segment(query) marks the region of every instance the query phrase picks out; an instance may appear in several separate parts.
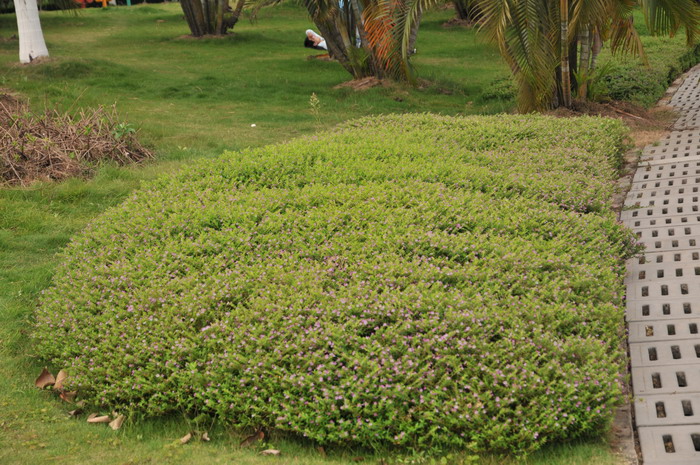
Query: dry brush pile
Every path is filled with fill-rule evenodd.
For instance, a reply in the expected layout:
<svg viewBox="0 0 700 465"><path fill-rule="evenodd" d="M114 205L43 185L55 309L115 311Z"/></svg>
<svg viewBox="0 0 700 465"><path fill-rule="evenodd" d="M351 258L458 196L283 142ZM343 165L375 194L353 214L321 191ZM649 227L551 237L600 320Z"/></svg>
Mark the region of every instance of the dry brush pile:
<svg viewBox="0 0 700 465"><path fill-rule="evenodd" d="M55 110L48 110L41 115L30 111L27 105L10 96L0 93L0 185L25 185L38 180L60 180L68 177L89 175L99 162L108 160L121 165L140 162L153 156L151 152L137 141L135 129L128 124L119 121L114 107L108 108L100 107L82 110L75 117Z"/></svg>

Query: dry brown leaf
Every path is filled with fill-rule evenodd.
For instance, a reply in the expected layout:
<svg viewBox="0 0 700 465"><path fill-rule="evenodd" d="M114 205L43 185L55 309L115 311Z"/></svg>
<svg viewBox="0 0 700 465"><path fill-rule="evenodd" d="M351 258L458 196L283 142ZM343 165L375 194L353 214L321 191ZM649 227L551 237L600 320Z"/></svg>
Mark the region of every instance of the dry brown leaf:
<svg viewBox="0 0 700 465"><path fill-rule="evenodd" d="M59 397L63 400L70 403L73 403L76 396L77 396L77 392L76 391L64 392L66 391L59 393Z"/></svg>
<svg viewBox="0 0 700 465"><path fill-rule="evenodd" d="M180 444L186 444L191 440L192 436L192 434L191 433L188 433L179 440Z"/></svg>
<svg viewBox="0 0 700 465"><path fill-rule="evenodd" d="M203 441L207 442L211 440L210 439L207 432L203 432L200 439Z"/></svg>
<svg viewBox="0 0 700 465"><path fill-rule="evenodd" d="M52 374L45 367L35 381L35 385L40 389L44 389L46 387L54 384L56 380Z"/></svg>
<svg viewBox="0 0 700 465"><path fill-rule="evenodd" d="M52 389L59 390L63 389L63 384L68 375L66 371L64 370L60 370L56 376L55 382Z"/></svg>
<svg viewBox="0 0 700 465"><path fill-rule="evenodd" d="M99 414L93 413L88 416L87 421L89 423L93 424L104 423L108 423L110 422L110 418L108 415L104 415L100 416Z"/></svg>
<svg viewBox="0 0 700 465"><path fill-rule="evenodd" d="M351 460L354 462L361 462L365 460L365 458L361 456L356 456L358 457L353 457Z"/></svg>
<svg viewBox="0 0 700 465"><path fill-rule="evenodd" d="M118 415L115 419L110 422L109 425L113 430L117 430L120 429L125 420L125 416L123 415Z"/></svg>
<svg viewBox="0 0 700 465"><path fill-rule="evenodd" d="M248 447L255 443L264 439L265 435L263 431L259 431L243 440L240 445L242 447Z"/></svg>
<svg viewBox="0 0 700 465"><path fill-rule="evenodd" d="M281 451L280 450L270 449L266 449L268 450L264 450L260 453L263 455L272 456L277 456L281 455Z"/></svg>
<svg viewBox="0 0 700 465"><path fill-rule="evenodd" d="M69 416L73 417L82 414L83 412L82 408L78 408L68 412Z"/></svg>
<svg viewBox="0 0 700 465"><path fill-rule="evenodd" d="M326 457L326 455L327 455L324 447L323 446L319 446L318 448L317 446L317 450L321 456Z"/></svg>

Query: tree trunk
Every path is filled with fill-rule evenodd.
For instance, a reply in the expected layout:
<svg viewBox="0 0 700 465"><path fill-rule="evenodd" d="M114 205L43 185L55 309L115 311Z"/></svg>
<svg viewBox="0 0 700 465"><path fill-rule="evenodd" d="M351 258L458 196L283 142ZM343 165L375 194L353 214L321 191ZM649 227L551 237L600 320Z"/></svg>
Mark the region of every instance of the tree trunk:
<svg viewBox="0 0 700 465"><path fill-rule="evenodd" d="M422 9L418 16L416 21L413 23L410 35L408 47L408 54L410 55L415 48L415 44L417 40L417 36L421 20L422 20Z"/></svg>
<svg viewBox="0 0 700 465"><path fill-rule="evenodd" d="M473 0L455 0L453 3L454 5L456 16L458 19L466 21L469 23L474 23L478 20L480 15L480 11L475 1Z"/></svg>
<svg viewBox="0 0 700 465"><path fill-rule="evenodd" d="M232 29L238 21L247 0L239 0L234 11L232 13L231 17L227 19L225 26L228 29Z"/></svg>
<svg viewBox="0 0 700 465"><path fill-rule="evenodd" d="M580 52L579 69L581 78L581 82L579 82L578 93L579 98L586 99L588 90L587 85L590 77L589 72L591 56L591 50L590 29L586 26L579 35L580 47Z"/></svg>
<svg viewBox="0 0 700 465"><path fill-rule="evenodd" d="M591 49L591 58L590 71L592 72L596 69L598 56L603 46L603 42L601 37L597 30L593 34L593 39Z"/></svg>
<svg viewBox="0 0 700 465"><path fill-rule="evenodd" d="M577 91L578 87L578 80L577 76L578 70L578 45L579 47L578 38L569 43L569 48L570 82L572 91Z"/></svg>
<svg viewBox="0 0 700 465"><path fill-rule="evenodd" d="M568 35L569 9L568 0L560 0L561 28L561 83L562 105L569 108L571 105L571 83L570 76L569 53Z"/></svg>
<svg viewBox="0 0 700 465"><path fill-rule="evenodd" d="M315 23L318 28L321 35L325 38L330 56L334 58L355 78L361 77L358 70L352 64L346 52L347 48L343 44L342 36L339 32L339 26L328 22L316 20Z"/></svg>
<svg viewBox="0 0 700 465"><path fill-rule="evenodd" d="M201 28L201 24L198 20L194 5L192 4L200 0L181 0L180 3L186 20L193 36L200 37L205 34Z"/></svg>
<svg viewBox="0 0 700 465"><path fill-rule="evenodd" d="M383 70L377 58L368 41L362 18L361 12L359 9L358 0L347 0L350 4L354 17L354 21L358 35L359 33L361 47L364 49L369 57L370 63L369 75L375 76L379 78L383 78Z"/></svg>
<svg viewBox="0 0 700 465"><path fill-rule="evenodd" d="M38 13L37 0L14 0L15 11L17 20L19 41L19 59L21 63L29 63L36 58L50 56L45 43Z"/></svg>
<svg viewBox="0 0 700 465"><path fill-rule="evenodd" d="M236 8L230 15L227 14L228 6L228 0L180 0L181 6L192 35L196 37L200 37L208 34L219 35L223 35L236 24L246 3L246 0L238 0Z"/></svg>

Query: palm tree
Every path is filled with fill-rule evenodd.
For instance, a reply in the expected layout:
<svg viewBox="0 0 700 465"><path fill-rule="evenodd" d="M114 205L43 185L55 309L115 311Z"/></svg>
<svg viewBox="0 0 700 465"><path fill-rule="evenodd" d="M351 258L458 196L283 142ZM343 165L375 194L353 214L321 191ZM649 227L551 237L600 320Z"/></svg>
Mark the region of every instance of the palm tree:
<svg viewBox="0 0 700 465"><path fill-rule="evenodd" d="M303 0L312 19L325 39L330 54L356 79L372 76L412 81L414 77L409 61L409 57L414 47L422 14L425 9L439 2L437 0Z"/></svg>
<svg viewBox="0 0 700 465"><path fill-rule="evenodd" d="M470 24L472 24L478 21L480 15L480 11L477 4L477 0L454 0L453 2L456 14L456 18L465 21Z"/></svg>
<svg viewBox="0 0 700 465"><path fill-rule="evenodd" d="M239 20L243 10L248 4L253 3L254 8L260 8L268 4L275 3L272 1L259 0L252 3L247 0L237 0L235 8L231 8L228 0L181 0L180 3L186 20L193 36L197 37L201 37L205 35L221 35L225 34L234 27Z"/></svg>
<svg viewBox="0 0 700 465"><path fill-rule="evenodd" d="M633 11L639 7L644 14L651 34L673 35L684 27L688 44L693 44L700 29L700 8L695 0L477 0L482 13L481 26L491 40L498 44L500 51L511 68L519 88L518 104L521 111L540 110L567 104L567 94L573 90L585 98L585 78L595 69L597 56L603 42L608 41L613 52L626 51L643 56L643 48L633 23ZM566 69L569 58L571 66L568 73ZM576 76L581 78L579 83Z"/></svg>

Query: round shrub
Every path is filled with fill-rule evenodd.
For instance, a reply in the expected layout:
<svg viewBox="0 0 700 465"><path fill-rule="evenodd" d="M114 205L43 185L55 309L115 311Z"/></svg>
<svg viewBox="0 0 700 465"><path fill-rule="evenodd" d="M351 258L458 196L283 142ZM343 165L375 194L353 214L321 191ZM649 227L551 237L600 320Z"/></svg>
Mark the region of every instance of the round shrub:
<svg viewBox="0 0 700 465"><path fill-rule="evenodd" d="M305 436L323 444L345 444L371 447L462 448L524 453L548 441L589 433L606 424L620 395L618 377L623 357L618 346L622 325L622 259L634 250L631 238L605 209L615 162L612 147L620 145L623 132L615 123L585 118L574 124L539 117L453 118L420 115L362 120L326 134L272 147L227 155L153 182L101 217L71 243L37 313L34 336L38 353L69 372L69 386L92 404L147 417L174 412L206 413L237 427L275 429Z"/></svg>

